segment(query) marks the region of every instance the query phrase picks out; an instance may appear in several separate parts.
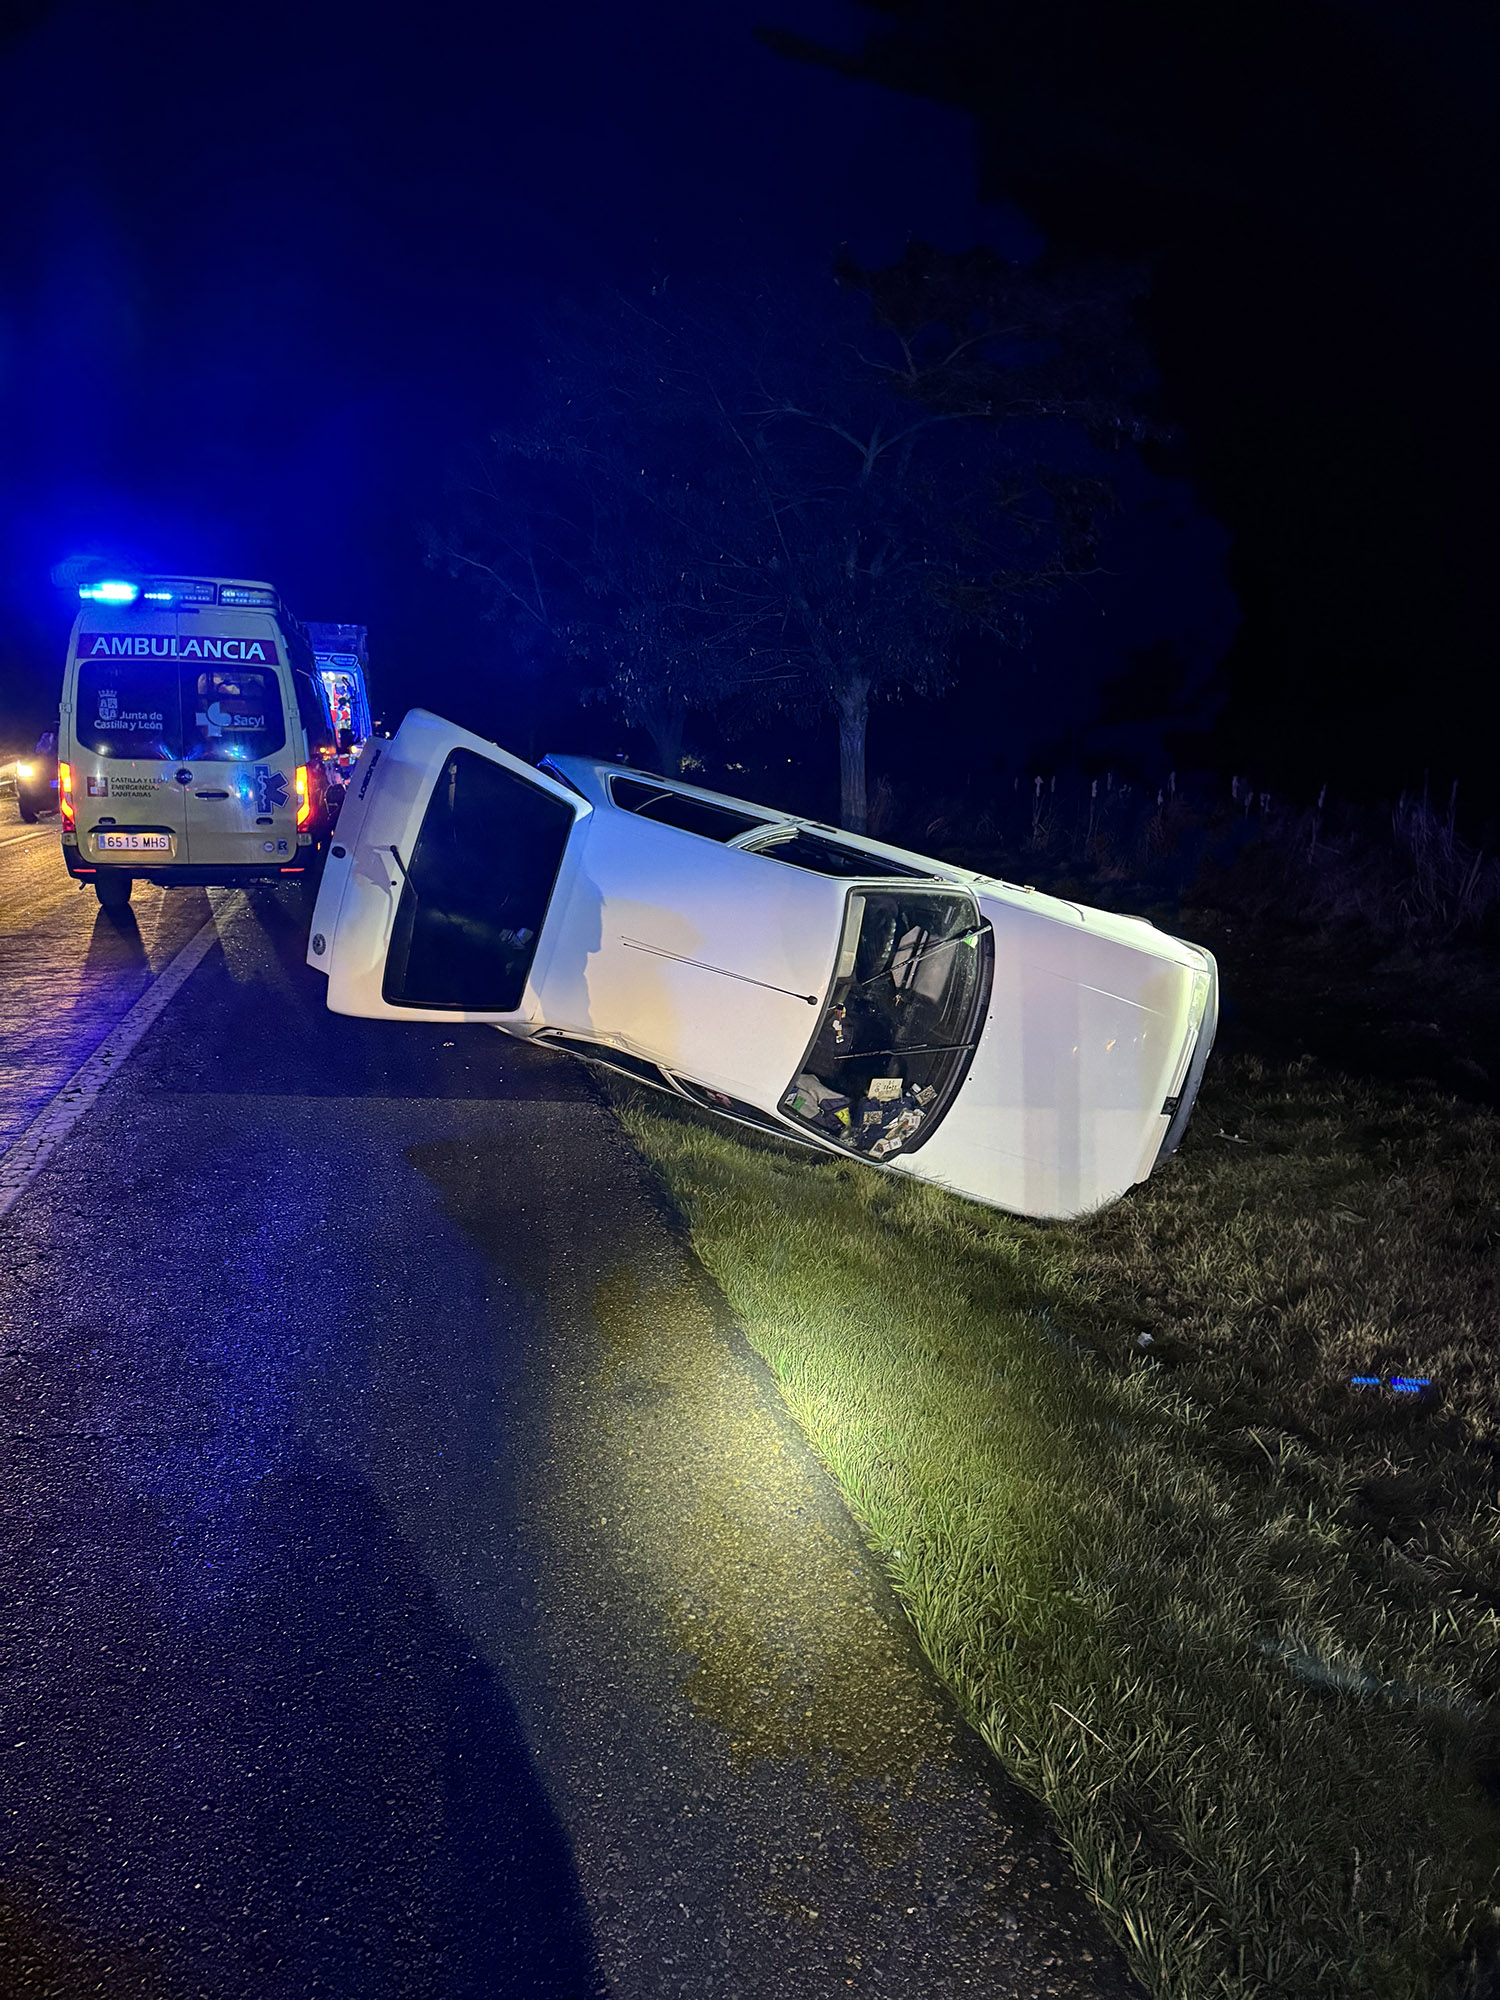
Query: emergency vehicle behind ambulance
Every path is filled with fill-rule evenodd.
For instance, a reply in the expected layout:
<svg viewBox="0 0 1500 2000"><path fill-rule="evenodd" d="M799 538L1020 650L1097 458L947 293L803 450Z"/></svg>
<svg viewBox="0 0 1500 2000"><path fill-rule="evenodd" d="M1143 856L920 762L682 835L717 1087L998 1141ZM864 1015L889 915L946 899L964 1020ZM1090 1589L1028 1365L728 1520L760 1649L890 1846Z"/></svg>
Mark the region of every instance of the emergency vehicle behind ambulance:
<svg viewBox="0 0 1500 2000"><path fill-rule="evenodd" d="M336 747L305 631L269 584L238 579L141 576L86 582L69 645L61 702L58 793L64 854L71 875L93 883L101 904L126 904L136 879L161 885L241 884L259 879L304 879L316 870L336 812L337 789L328 779Z"/></svg>

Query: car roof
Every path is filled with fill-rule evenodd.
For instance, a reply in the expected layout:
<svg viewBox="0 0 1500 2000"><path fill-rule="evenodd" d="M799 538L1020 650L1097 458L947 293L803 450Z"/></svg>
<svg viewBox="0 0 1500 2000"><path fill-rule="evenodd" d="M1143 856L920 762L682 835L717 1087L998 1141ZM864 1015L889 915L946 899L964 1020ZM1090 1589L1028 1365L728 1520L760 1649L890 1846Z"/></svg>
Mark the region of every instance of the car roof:
<svg viewBox="0 0 1500 2000"><path fill-rule="evenodd" d="M1197 963L1201 955L1197 948L1158 929L1149 919L1084 905L1023 884L988 875L802 816L606 760L549 753L541 765L608 813L635 817L631 810L613 805L608 781L615 776L655 785L732 810L762 817L768 827L806 828L820 836L872 856L872 877L879 877L882 860L961 886L978 897L984 913L993 919L1009 912L1091 931L1173 963ZM739 841L753 841L759 836L746 832Z"/></svg>
<svg viewBox="0 0 1500 2000"><path fill-rule="evenodd" d="M630 811L614 805L609 780L621 778L666 789L706 803L762 819L767 827L803 828L872 857L872 877L883 873L879 863L889 861L937 878L971 885L980 879L972 871L938 862L934 858L787 811L694 785L687 781L600 759L552 753L540 760L543 768L563 778L594 805L609 811ZM752 840L757 836L747 832L741 839Z"/></svg>

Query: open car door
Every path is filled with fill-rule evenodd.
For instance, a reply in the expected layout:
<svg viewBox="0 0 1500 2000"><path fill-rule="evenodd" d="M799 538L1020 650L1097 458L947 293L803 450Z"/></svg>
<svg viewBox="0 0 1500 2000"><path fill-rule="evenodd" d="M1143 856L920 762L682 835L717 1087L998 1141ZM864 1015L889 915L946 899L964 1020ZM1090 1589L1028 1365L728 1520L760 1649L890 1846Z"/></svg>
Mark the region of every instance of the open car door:
<svg viewBox="0 0 1500 2000"><path fill-rule="evenodd" d="M527 983L575 825L592 807L567 787L488 742L425 710L412 710L392 740L369 740L352 775L328 854L310 929L308 963L327 973L329 1009L358 1017L445 1020L525 1020Z"/></svg>

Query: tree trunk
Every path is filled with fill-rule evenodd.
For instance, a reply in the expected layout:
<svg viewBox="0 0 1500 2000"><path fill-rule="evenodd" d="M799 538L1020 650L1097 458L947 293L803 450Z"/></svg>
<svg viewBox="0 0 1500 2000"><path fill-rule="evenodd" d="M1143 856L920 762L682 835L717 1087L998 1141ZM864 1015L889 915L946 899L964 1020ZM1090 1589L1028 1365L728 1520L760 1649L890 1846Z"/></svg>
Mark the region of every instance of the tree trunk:
<svg viewBox="0 0 1500 2000"><path fill-rule="evenodd" d="M685 716L681 708L653 708L641 715L641 722L652 741L657 773L665 777L677 777L681 775Z"/></svg>
<svg viewBox="0 0 1500 2000"><path fill-rule="evenodd" d="M840 762L841 823L851 831L865 833L867 824L866 763L866 741L869 709L870 681L859 675L844 681L836 693Z"/></svg>

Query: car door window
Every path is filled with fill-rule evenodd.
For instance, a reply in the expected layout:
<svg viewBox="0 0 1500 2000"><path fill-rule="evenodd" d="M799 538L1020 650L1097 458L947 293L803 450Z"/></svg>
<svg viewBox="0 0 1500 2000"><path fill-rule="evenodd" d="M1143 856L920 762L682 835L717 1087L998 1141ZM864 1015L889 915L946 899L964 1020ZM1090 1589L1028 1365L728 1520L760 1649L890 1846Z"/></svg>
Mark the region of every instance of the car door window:
<svg viewBox="0 0 1500 2000"><path fill-rule="evenodd" d="M512 1012L519 1006L575 816L567 803L478 753L459 747L444 761L410 857L394 857L405 873L381 990L387 1004L470 1012Z"/></svg>
<svg viewBox="0 0 1500 2000"><path fill-rule="evenodd" d="M805 828L798 828L791 834L748 845L746 850L813 872L830 876L861 879L888 877L911 877L930 880L926 871L848 846Z"/></svg>
<svg viewBox="0 0 1500 2000"><path fill-rule="evenodd" d="M617 807L643 818L650 819L724 844L769 822L762 816L749 814L680 793L664 785L656 785L618 775L610 779L611 798Z"/></svg>

